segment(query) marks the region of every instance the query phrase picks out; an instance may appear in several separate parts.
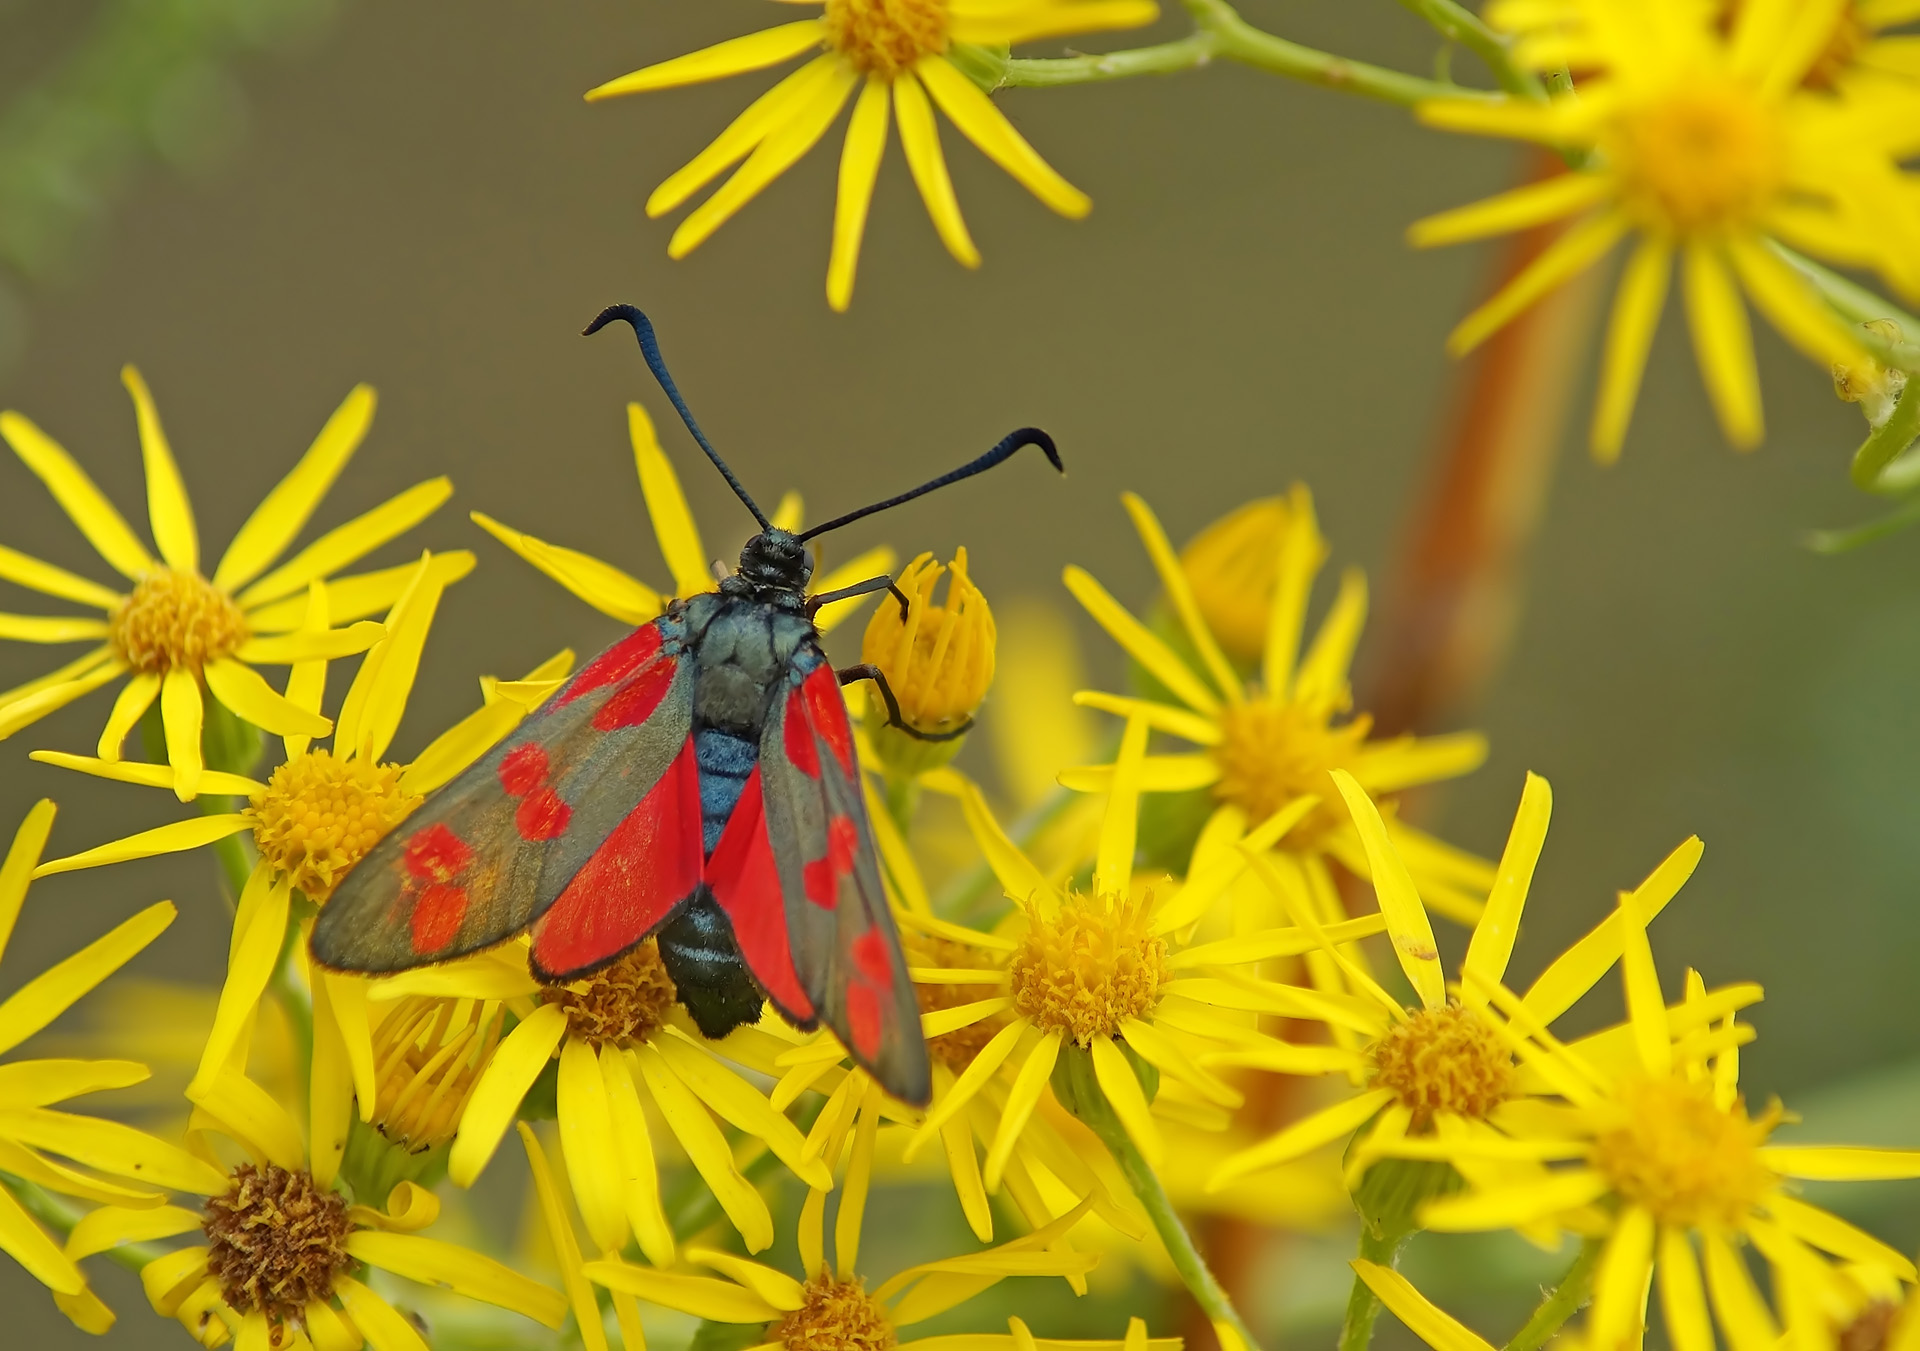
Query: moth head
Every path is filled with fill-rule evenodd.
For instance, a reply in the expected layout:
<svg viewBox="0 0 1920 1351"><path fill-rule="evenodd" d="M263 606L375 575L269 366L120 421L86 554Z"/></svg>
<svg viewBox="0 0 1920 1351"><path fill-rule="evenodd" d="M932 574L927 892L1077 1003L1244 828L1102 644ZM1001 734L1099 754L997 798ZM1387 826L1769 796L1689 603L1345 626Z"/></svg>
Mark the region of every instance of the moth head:
<svg viewBox="0 0 1920 1351"><path fill-rule="evenodd" d="M769 527L748 540L741 555L738 575L756 589L775 589L804 592L812 573L812 562L803 543L794 533L775 527Z"/></svg>

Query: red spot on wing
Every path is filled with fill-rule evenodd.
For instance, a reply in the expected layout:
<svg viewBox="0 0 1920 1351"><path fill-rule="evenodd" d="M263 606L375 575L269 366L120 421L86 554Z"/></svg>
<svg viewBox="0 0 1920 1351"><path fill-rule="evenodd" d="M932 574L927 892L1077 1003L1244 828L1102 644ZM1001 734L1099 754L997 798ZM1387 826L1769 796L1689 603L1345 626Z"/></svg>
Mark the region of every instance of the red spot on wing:
<svg viewBox="0 0 1920 1351"><path fill-rule="evenodd" d="M890 991L894 982L893 953L880 928L876 926L868 930L852 943L851 952L855 967L864 979L879 990Z"/></svg>
<svg viewBox="0 0 1920 1351"><path fill-rule="evenodd" d="M557 838L565 832L571 816L571 809L552 788L541 788L528 795L516 810L515 823L518 834L527 841L547 841Z"/></svg>
<svg viewBox="0 0 1920 1351"><path fill-rule="evenodd" d="M405 868L414 878L430 882L450 882L472 862L473 850L443 823L437 823L416 832L407 842L404 849Z"/></svg>
<svg viewBox="0 0 1920 1351"><path fill-rule="evenodd" d="M782 724L783 745L788 759L797 768L811 778L818 779L820 773L815 734L807 714L803 687L794 690L788 697Z"/></svg>
<svg viewBox="0 0 1920 1351"><path fill-rule="evenodd" d="M720 906L730 919L737 944L752 974L785 1015L803 1023L815 1018L814 1006L801 987L792 957L780 880L766 824L760 767L754 767L707 866L708 881Z"/></svg>
<svg viewBox="0 0 1920 1351"><path fill-rule="evenodd" d="M444 950L457 935L468 908L469 896L465 887L436 882L426 887L419 897L410 920L411 941L415 955L426 956Z"/></svg>
<svg viewBox="0 0 1920 1351"><path fill-rule="evenodd" d="M804 696L814 730L831 747L844 772L850 776L854 773L853 741L844 698L841 693L836 676L829 667L823 665L807 676L799 692Z"/></svg>
<svg viewBox="0 0 1920 1351"><path fill-rule="evenodd" d="M603 732L641 725L650 717L665 696L671 684L678 662L669 658L654 663L616 691L594 715L592 725Z"/></svg>
<svg viewBox="0 0 1920 1351"><path fill-rule="evenodd" d="M846 1016L853 1049L864 1061L872 1062L878 1059L882 1028L882 1015L879 995L872 987L858 981L849 982L846 994Z"/></svg>
<svg viewBox="0 0 1920 1351"><path fill-rule="evenodd" d="M850 817L841 814L830 819L827 831L827 852L824 858L808 862L803 869L804 890L809 900L824 909L835 908L841 879L851 872L858 841L857 831Z"/></svg>
<svg viewBox="0 0 1920 1351"><path fill-rule="evenodd" d="M498 777L504 791L513 796L524 796L545 783L549 772L549 758L544 747L537 743L531 742L517 748L504 757L498 769Z"/></svg>
<svg viewBox="0 0 1920 1351"><path fill-rule="evenodd" d="M694 891L702 875L702 843L698 772L693 745L690 739L657 783L597 849L534 928L533 963L540 972L561 976L595 967L631 947L663 921L672 909Z"/></svg>
<svg viewBox="0 0 1920 1351"><path fill-rule="evenodd" d="M591 691L624 679L639 670L654 658L662 647L662 636L658 623L650 623L640 627L605 651L578 674L556 699L556 707L570 702Z"/></svg>

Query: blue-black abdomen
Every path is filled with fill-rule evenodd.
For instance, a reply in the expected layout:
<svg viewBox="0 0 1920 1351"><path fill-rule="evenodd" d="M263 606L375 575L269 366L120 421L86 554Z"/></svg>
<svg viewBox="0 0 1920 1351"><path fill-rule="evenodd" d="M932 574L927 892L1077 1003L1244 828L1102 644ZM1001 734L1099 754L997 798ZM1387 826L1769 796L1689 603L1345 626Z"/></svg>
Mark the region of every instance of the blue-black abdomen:
<svg viewBox="0 0 1920 1351"><path fill-rule="evenodd" d="M703 852L711 855L738 801L746 781L758 761L758 744L719 728L707 727L696 731L694 738L699 775L703 828Z"/></svg>

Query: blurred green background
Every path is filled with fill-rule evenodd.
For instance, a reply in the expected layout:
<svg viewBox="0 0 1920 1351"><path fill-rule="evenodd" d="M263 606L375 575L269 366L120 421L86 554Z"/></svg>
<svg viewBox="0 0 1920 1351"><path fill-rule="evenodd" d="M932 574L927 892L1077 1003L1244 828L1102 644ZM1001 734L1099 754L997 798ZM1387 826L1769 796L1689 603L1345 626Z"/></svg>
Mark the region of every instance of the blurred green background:
<svg viewBox="0 0 1920 1351"><path fill-rule="evenodd" d="M451 473L455 502L382 562L424 546L474 548L482 565L445 600L397 751L406 756L477 699L477 674L516 675L564 644L589 654L617 632L467 523L470 508L664 581L624 440L624 401L667 412L625 337L582 341L580 325L611 300L644 305L704 426L763 501L797 486L817 518L928 477L1027 422L1056 435L1071 473L1059 482L1035 458L848 532L840 550L887 539L907 555L965 544L991 601L1029 593L1064 601L1059 569L1076 561L1141 605L1150 575L1116 495L1143 492L1179 540L1246 498L1309 482L1336 555L1380 575L1423 480L1453 371L1440 338L1482 287L1487 255L1406 249L1407 221L1506 185L1519 167L1512 149L1423 132L1405 114L1233 68L1104 86L1002 94L999 105L1097 207L1082 224L1056 220L948 131L954 178L986 263L970 275L943 254L891 147L850 315L831 315L822 292L837 149L818 149L686 263L665 259L670 223L644 219L643 197L769 82L763 76L588 108L581 91L636 66L788 17L757 0L297 4L287 0L3 0L0 15L0 214L8 256L0 307L0 397L62 440L136 523L145 517L132 415L115 373L131 360L148 376L214 553L358 379L381 392L374 432L317 520L324 528L427 476ZM1527 768L1552 778L1557 812L1515 966L1529 976L1690 831L1707 840L1705 864L1654 932L1665 971L1766 983L1744 1083L1815 1115L1806 1133L1920 1144L1900 1066L1920 1048L1910 1008L1920 936L1914 823L1920 535L1836 559L1806 553L1799 532L1868 515L1843 473L1862 424L1815 370L1760 333L1770 437L1751 457L1727 450L1711 423L1677 313L1669 313L1623 464L1602 471L1580 449L1586 377L1538 539L1512 657L1476 712L1494 747L1489 766L1432 804L1451 839L1496 853ZM157 896L177 899L182 919L134 965L138 973L217 980L227 925L208 859L192 857L53 878L36 886L0 976L5 991ZM90 750L109 701L98 694L11 741L0 777L0 823L49 794L63 806L50 852L67 853L177 816L162 796L27 763L33 747ZM1418 71L1438 44L1389 0L1249 0L1247 17L1289 37ZM1327 1343L1324 1306L1345 1296L1336 1240L1284 1249L1262 1293L1275 1342ZM109 575L24 468L0 456L0 541L91 575ZM85 76L139 87L75 120L87 173L42 175L31 102L73 87ZM1473 1311L1478 1283L1497 1334L1546 1268L1460 1245L1426 1259L1466 1270L1454 1307ZM713 553L731 553L749 522L682 433L660 423ZM162 12L199 27L178 61L93 70L102 34ZM40 1347L89 1345L11 1263L0 1262L0 1298ZM113 1345L184 1344L118 1272L101 1279L122 1317ZM1909 1250L1920 1238L1905 1192L1879 1195L1876 1227ZM0 688L51 668L64 650L0 648ZM1082 624L1094 673L1118 680L1115 650ZM1612 1017L1611 990L1577 1017Z"/></svg>

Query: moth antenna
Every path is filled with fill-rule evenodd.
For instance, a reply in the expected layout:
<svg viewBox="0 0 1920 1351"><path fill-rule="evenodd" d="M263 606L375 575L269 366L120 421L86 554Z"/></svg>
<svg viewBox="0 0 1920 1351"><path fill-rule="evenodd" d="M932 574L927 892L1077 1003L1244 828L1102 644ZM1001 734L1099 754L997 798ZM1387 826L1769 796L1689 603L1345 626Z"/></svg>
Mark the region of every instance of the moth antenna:
<svg viewBox="0 0 1920 1351"><path fill-rule="evenodd" d="M659 348L653 324L641 310L629 303L607 306L582 332L589 337L614 320L624 320L632 326L645 361L694 438L763 530L771 528L771 523L702 432L667 368Z"/></svg>
<svg viewBox="0 0 1920 1351"><path fill-rule="evenodd" d="M1010 433L989 451L976 459L911 490L859 509L809 529L797 536L802 542L865 517L897 506L942 487L984 472L1005 461L1020 449L1029 445L1039 446L1056 469L1064 474L1064 467L1053 440L1044 430L1026 426Z"/></svg>

